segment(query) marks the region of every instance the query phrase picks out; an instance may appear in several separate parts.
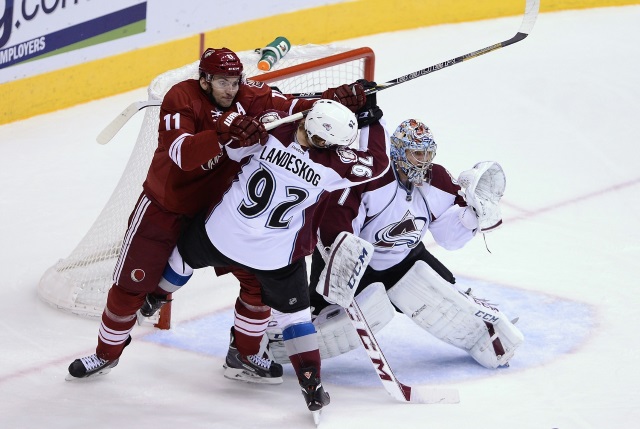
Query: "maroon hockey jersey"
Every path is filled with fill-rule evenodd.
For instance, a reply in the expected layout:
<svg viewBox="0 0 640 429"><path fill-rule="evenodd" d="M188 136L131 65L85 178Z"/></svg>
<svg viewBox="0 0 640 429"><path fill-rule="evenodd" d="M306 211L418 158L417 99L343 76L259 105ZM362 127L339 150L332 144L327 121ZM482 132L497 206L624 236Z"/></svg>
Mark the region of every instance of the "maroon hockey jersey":
<svg viewBox="0 0 640 429"><path fill-rule="evenodd" d="M228 188L229 183L237 171L238 165L232 162L225 162L227 156L224 149L218 141L215 129L215 120L224 112L212 104L200 87L198 80L193 79L181 82L173 86L165 96L160 109L159 134L158 146L154 154L143 188L148 197L170 212L191 215L205 209ZM228 109L245 115L256 116L269 109L284 110L290 114L310 108L315 100L298 100L271 90L266 84L249 80L241 84L232 106Z"/></svg>

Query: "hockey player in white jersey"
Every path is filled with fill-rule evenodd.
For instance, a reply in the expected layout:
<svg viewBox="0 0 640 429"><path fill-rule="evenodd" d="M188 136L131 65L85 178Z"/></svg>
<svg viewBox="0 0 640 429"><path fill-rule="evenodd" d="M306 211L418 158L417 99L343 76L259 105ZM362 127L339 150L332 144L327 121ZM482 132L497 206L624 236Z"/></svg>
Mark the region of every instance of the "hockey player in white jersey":
<svg viewBox="0 0 640 429"><path fill-rule="evenodd" d="M183 233L167 267L172 274L165 277L165 281L188 278L194 269L209 266L238 266L254 274L262 285L262 302L282 314L281 323L286 352L295 369L308 409L316 412L329 403L329 397L322 387L320 356L315 328L311 322L307 273L305 257L312 253L317 241L317 230L323 202L330 192L374 180L390 170L390 142L383 127L377 123L360 131L360 150L348 148L358 137L357 117L348 109L335 101L321 100L316 103L302 122L283 125L273 130L264 145L236 146L232 142L226 146L228 157L242 164L241 170L221 201L204 217L195 220Z"/></svg>
<svg viewBox="0 0 640 429"><path fill-rule="evenodd" d="M461 174L459 180L465 186L464 190L444 167L433 163L436 152L436 144L428 127L418 120L410 119L400 124L391 137L393 168L377 180L331 194L320 229L321 246L313 253L310 288L315 327L318 332L322 358L337 356L362 345L344 310L336 305L329 305L315 289L326 277L326 260L332 258L335 278L340 276L340 268L330 246L345 231L372 243L375 251L358 287L356 298L374 332L378 331L390 321L398 309L418 325L438 338L468 352L481 365L491 368L507 365L515 350L524 340L522 334L504 314L484 301L456 289L454 275L427 250L422 241L428 230L439 245L449 250L460 249L479 232L490 232L502 223L498 204L505 187L505 177L501 167L496 162L484 162ZM287 357L283 351L276 319L268 330L272 352L279 363L286 363Z"/></svg>

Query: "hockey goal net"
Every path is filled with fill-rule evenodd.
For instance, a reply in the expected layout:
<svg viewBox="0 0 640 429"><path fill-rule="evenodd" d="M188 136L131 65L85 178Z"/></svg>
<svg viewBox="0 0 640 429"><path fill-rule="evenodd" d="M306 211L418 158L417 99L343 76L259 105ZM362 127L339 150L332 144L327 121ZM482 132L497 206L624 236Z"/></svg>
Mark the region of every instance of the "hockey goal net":
<svg viewBox="0 0 640 429"><path fill-rule="evenodd" d="M137 141L124 171L110 198L90 229L69 256L60 260L45 272L38 285L38 294L46 302L60 309L82 316L99 317L106 303L107 293L112 284L112 273L119 254L129 215L138 197L156 146L158 137L159 107L151 107L146 110ZM373 80L375 60L373 51L369 48L348 49L329 45L296 45L267 73L256 68L261 55L253 51L237 52L245 68L245 73L250 79L263 81L285 93L300 93L317 92L362 78ZM198 77L198 60L183 67L163 73L153 80L148 88L149 100L161 100L173 85L184 80ZM170 324L170 303L164 306L159 316L153 321L158 328L168 329Z"/></svg>

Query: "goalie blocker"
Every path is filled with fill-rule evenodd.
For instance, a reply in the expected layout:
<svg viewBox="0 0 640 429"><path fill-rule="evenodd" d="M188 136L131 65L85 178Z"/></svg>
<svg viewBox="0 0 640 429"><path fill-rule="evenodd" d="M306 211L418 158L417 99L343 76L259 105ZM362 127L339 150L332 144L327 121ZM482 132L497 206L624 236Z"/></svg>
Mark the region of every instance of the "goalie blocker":
<svg viewBox="0 0 640 429"><path fill-rule="evenodd" d="M443 279L424 261L417 261L399 282L386 292L383 283L375 283L368 286L355 298L375 334L379 331L394 317L396 307L419 326L439 339L466 351L481 365L487 368L506 366L525 337L504 313L467 293L461 292ZM362 345L344 309L335 304L323 309L313 323L318 333L320 353L323 359L341 355ZM289 362L282 340L282 333L278 326L277 315L274 317L267 331L271 351L276 361L281 364Z"/></svg>

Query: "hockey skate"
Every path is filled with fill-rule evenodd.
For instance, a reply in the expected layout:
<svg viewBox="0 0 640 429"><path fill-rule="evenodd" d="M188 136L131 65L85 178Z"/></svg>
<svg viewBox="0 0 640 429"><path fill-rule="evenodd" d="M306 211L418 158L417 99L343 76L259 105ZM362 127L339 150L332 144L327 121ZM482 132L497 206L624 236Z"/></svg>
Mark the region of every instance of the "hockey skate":
<svg viewBox="0 0 640 429"><path fill-rule="evenodd" d="M109 373L118 363L119 359L108 361L100 358L94 353L92 355L78 359L72 362L68 368L68 375L64 378L68 381L72 381L81 379L85 379ZM128 346L131 341L130 335L125 342L125 347Z"/></svg>
<svg viewBox="0 0 640 429"><path fill-rule="evenodd" d="M239 353L235 345L235 334L233 326L230 332L230 343L224 366L224 376L230 379L252 383L267 384L282 384L283 366L261 355L254 355L244 356Z"/></svg>
<svg viewBox="0 0 640 429"><path fill-rule="evenodd" d="M140 314L145 317L151 317L165 304L172 301L165 296L158 295L149 293L151 294L147 294L144 302L142 306L139 310Z"/></svg>
<svg viewBox="0 0 640 429"><path fill-rule="evenodd" d="M316 425L318 425L320 420L320 416L322 408L330 403L330 398L329 393L325 392L319 377L316 376L317 372L316 368L301 368L298 374L298 378L299 382L305 402L308 408L312 413Z"/></svg>

